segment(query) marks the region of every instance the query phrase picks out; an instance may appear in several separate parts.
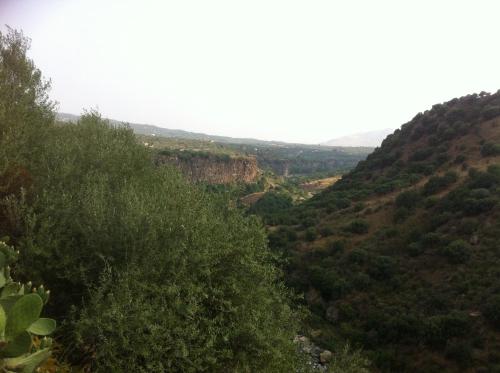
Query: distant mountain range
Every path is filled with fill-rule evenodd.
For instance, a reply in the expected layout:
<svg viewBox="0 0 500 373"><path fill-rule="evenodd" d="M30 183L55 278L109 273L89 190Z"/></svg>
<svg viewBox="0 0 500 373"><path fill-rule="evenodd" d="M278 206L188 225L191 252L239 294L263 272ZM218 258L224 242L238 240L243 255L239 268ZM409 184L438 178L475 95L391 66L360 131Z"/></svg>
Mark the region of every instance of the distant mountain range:
<svg viewBox="0 0 500 373"><path fill-rule="evenodd" d="M358 147L373 148L380 145L383 139L389 134L394 131L390 129L361 133L334 139L317 145L293 144L280 141L272 141L260 140L252 138L236 138L224 136L211 135L176 129L170 129L148 124L130 123L107 118L112 125L122 126L126 124L130 126L136 134L152 136L193 140L210 141L220 143L236 144L259 145L292 146L297 145L314 148L329 146L330 147ZM75 122L79 119L78 115L67 113L57 113L57 120L68 122Z"/></svg>
<svg viewBox="0 0 500 373"><path fill-rule="evenodd" d="M394 132L394 129L385 128L385 129L359 133L341 137L335 138L325 142L321 145L333 146L346 147L350 146L361 147L359 146L368 147L375 147L380 146L383 140L390 134Z"/></svg>
<svg viewBox="0 0 500 373"><path fill-rule="evenodd" d="M136 134L152 136L157 136L171 138L176 138L194 140L211 141L221 143L241 144L260 145L291 145L284 142L276 141L268 141L249 138L237 138L199 133L176 129L169 129L147 124L130 123L107 118L111 124L119 126L126 124L130 126ZM68 122L75 122L79 119L78 115L66 113L57 113L57 120Z"/></svg>

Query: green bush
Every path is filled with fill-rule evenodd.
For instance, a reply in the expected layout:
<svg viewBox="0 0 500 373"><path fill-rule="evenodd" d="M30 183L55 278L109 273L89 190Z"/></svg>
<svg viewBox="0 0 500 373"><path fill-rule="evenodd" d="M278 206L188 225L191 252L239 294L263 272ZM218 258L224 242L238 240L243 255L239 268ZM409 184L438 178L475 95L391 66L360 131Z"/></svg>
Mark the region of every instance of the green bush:
<svg viewBox="0 0 500 373"><path fill-rule="evenodd" d="M466 160L466 159L465 155L461 154L457 155L454 161L455 164L461 164L465 162Z"/></svg>
<svg viewBox="0 0 500 373"><path fill-rule="evenodd" d="M426 342L432 346L444 347L447 341L452 338L465 336L470 330L469 320L466 313L457 311L453 311L447 314L429 317L426 321L425 328L425 335L424 335Z"/></svg>
<svg viewBox="0 0 500 373"><path fill-rule="evenodd" d="M366 205L364 204L365 203L359 202L354 205L353 210L355 212L359 212L363 210L364 209Z"/></svg>
<svg viewBox="0 0 500 373"><path fill-rule="evenodd" d="M469 177L470 179L467 186L471 189L483 188L490 189L500 185L500 175L498 172L496 167L492 167L490 166L487 171L488 172L483 172L471 169L469 173Z"/></svg>
<svg viewBox="0 0 500 373"><path fill-rule="evenodd" d="M398 195L395 201L397 207L404 207L402 208L412 209L416 207L421 199L421 196L419 192L414 190L410 190L401 193Z"/></svg>
<svg viewBox="0 0 500 373"><path fill-rule="evenodd" d="M462 240L455 240L448 245L442 250L442 254L447 257L447 258L451 263L458 264L464 263L468 261L471 255L470 245L466 242Z"/></svg>
<svg viewBox="0 0 500 373"><path fill-rule="evenodd" d="M413 257L419 256L425 252L425 246L423 245L419 242L413 242L409 244L408 243L407 251L408 249L408 254Z"/></svg>
<svg viewBox="0 0 500 373"><path fill-rule="evenodd" d="M407 208L403 207L400 207L396 209L393 219L394 223L401 223L403 222L411 215L412 211Z"/></svg>
<svg viewBox="0 0 500 373"><path fill-rule="evenodd" d="M483 307L483 313L486 319L494 325L495 327L500 329L500 295L493 295L487 299Z"/></svg>
<svg viewBox="0 0 500 373"><path fill-rule="evenodd" d="M440 191L446 189L450 185L454 183L458 180L458 176L454 171L450 171L442 176L432 176L429 180L424 186L423 191L423 195L428 196L434 194Z"/></svg>
<svg viewBox="0 0 500 373"><path fill-rule="evenodd" d="M333 358L328 367L328 373L370 373L370 364L369 360L362 355L360 351L352 351L349 345L345 345L343 348L333 354Z"/></svg>
<svg viewBox="0 0 500 373"><path fill-rule="evenodd" d="M322 237L326 237L330 236L334 234L334 229L330 226L323 226L319 228L319 233L320 233Z"/></svg>
<svg viewBox="0 0 500 373"><path fill-rule="evenodd" d="M494 156L500 155L500 144L488 143L490 142L486 143L481 147L481 155L485 157Z"/></svg>
<svg viewBox="0 0 500 373"><path fill-rule="evenodd" d="M500 115L500 105L487 105L482 111L481 113L484 119L488 120Z"/></svg>
<svg viewBox="0 0 500 373"><path fill-rule="evenodd" d="M265 232L256 219L244 217L221 196L211 196L183 180L177 171L168 167L155 168L149 151L138 144L132 132L125 129L112 128L95 114L82 116L79 124L52 128L45 139L47 146L39 162L45 165L43 173L35 173L37 188L23 217L25 238L20 242L23 273L32 273L37 282L42 280L59 294L52 309L61 317L67 317L71 307L75 309L73 320L63 332L68 336L77 335L77 341L67 337L68 344L79 346L82 356L91 348L95 352L90 359L93 370L99 372L122 371L146 372L155 371L266 371L290 371L295 365L292 340L299 319L289 306L291 298L281 283L280 274L273 266L274 258L267 248ZM98 283L99 274L109 267L112 274Z"/></svg>
<svg viewBox="0 0 500 373"><path fill-rule="evenodd" d="M355 248L348 253L347 257L347 261L351 263L358 264L363 264L367 262L369 260L370 256L368 252L366 250L358 248Z"/></svg>
<svg viewBox="0 0 500 373"><path fill-rule="evenodd" d="M431 156L435 151L436 150L432 147L428 147L428 148L419 149L414 152L414 153L410 155L409 160L413 162L421 161L425 160Z"/></svg>
<svg viewBox="0 0 500 373"><path fill-rule="evenodd" d="M280 212L289 208L292 206L292 199L290 195L282 192L269 191L271 192L264 193L266 194L250 207L249 213L264 216L272 215L273 213Z"/></svg>
<svg viewBox="0 0 500 373"><path fill-rule="evenodd" d="M370 267L369 272L371 276L377 279L382 280L386 280L390 278L395 274L396 270L396 261L392 258L388 256L377 256Z"/></svg>
<svg viewBox="0 0 500 373"><path fill-rule="evenodd" d="M367 290L370 286L372 282L372 280L369 275L363 272L359 272L355 274L354 274L352 278L352 282L354 287L358 290Z"/></svg>
<svg viewBox="0 0 500 373"><path fill-rule="evenodd" d="M469 198L471 199L466 199L462 201L463 206L463 210L465 214L470 216L477 215L487 212L493 209L493 208L498 202L498 200L494 198L489 198L477 199Z"/></svg>
<svg viewBox="0 0 500 373"><path fill-rule="evenodd" d="M284 227L268 234L269 240L269 246L274 249L283 249L287 247L291 243L297 241L297 235L296 231L288 227Z"/></svg>
<svg viewBox="0 0 500 373"><path fill-rule="evenodd" d="M430 232L425 234L421 237L421 243L426 247L433 248L437 247L441 245L443 241L443 237L438 233L434 232Z"/></svg>
<svg viewBox="0 0 500 373"><path fill-rule="evenodd" d="M346 231L351 233L358 234L363 234L368 232L369 228L369 224L365 220L357 219L355 220L354 220L348 225L345 228Z"/></svg>
<svg viewBox="0 0 500 373"><path fill-rule="evenodd" d="M73 327L81 348L93 347L94 352L92 370L98 372L124 371L149 372L249 371L291 372L298 365L294 347L290 342L295 334L288 329L296 316L288 307L283 308L281 290L272 294L263 288L260 280L255 281L257 272L237 275L235 270L232 280L223 274L223 264L211 274L212 281L227 280L227 286L223 288L209 283L179 283L179 276L167 276L169 281L152 281L151 277L141 269L120 273L106 272L101 277L101 283L90 293L90 300L81 313L76 315ZM262 296L258 299L253 298L251 289L244 290L241 281L248 285L251 281ZM227 264L232 271L239 265L235 256L234 261ZM156 276L162 276L160 268L155 268ZM242 253L244 262L251 258Z"/></svg>
<svg viewBox="0 0 500 373"><path fill-rule="evenodd" d="M349 199L345 198L342 198L335 200L335 205L337 209L344 209L350 207L351 203L351 202Z"/></svg>
<svg viewBox="0 0 500 373"><path fill-rule="evenodd" d="M331 255L335 255L344 251L345 247L345 242L343 241L336 240L334 241L330 241L327 248L329 252Z"/></svg>
<svg viewBox="0 0 500 373"><path fill-rule="evenodd" d="M304 236L305 240L310 242L314 241L317 237L317 232L315 228L313 227L309 227L305 232Z"/></svg>
<svg viewBox="0 0 500 373"><path fill-rule="evenodd" d="M310 280L313 286L321 292L322 296L328 299L338 299L342 297L346 294L351 290L351 284L334 270L328 269L323 268L318 266L311 266L309 273Z"/></svg>
<svg viewBox="0 0 500 373"><path fill-rule="evenodd" d="M446 344L445 351L445 355L449 358L457 362L463 368L468 367L472 360L472 347L469 342L463 340L457 339L450 339Z"/></svg>

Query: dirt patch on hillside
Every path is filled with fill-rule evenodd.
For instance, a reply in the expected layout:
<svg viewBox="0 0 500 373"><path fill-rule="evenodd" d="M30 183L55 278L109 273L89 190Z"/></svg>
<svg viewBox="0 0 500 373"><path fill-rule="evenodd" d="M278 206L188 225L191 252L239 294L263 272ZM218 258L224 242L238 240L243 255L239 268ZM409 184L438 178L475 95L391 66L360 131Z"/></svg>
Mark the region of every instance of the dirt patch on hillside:
<svg viewBox="0 0 500 373"><path fill-rule="evenodd" d="M308 182L300 184L300 188L308 192L314 193L327 188L335 183L342 178L340 177L342 176L334 176L332 177L315 180Z"/></svg>
<svg viewBox="0 0 500 373"><path fill-rule="evenodd" d="M240 202L245 206L250 206L254 204L260 199L261 199L266 192L255 192L257 193L253 193L240 198Z"/></svg>

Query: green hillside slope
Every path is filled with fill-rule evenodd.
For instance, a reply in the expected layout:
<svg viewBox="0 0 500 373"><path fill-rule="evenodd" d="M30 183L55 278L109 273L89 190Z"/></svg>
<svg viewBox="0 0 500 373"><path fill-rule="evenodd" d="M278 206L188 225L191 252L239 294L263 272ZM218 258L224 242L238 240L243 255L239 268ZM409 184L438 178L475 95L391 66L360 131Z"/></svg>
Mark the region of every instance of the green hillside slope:
<svg viewBox="0 0 500 373"><path fill-rule="evenodd" d="M494 94L471 95L433 106L431 110L421 113L385 139L383 144L336 184L300 206L276 213L271 219L280 225L271 230L270 241L275 250L281 250L288 258L288 283L305 293L305 300L314 313L310 321L317 343L330 347L346 339L364 348L379 371L406 371L432 372L476 371L493 372L500 371L500 167L500 91Z"/></svg>

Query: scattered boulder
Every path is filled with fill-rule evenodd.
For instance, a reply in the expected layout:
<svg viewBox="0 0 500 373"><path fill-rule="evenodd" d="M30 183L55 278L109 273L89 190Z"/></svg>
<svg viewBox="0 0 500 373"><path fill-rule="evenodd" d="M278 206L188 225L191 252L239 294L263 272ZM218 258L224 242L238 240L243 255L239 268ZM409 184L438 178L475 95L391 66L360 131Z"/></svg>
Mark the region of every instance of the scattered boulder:
<svg viewBox="0 0 500 373"><path fill-rule="evenodd" d="M477 245L479 243L479 239L478 235L475 234L471 236L470 241L469 239L470 244L475 245Z"/></svg>
<svg viewBox="0 0 500 373"><path fill-rule="evenodd" d="M308 337L302 336L296 336L294 339L294 343L297 344L298 349L299 353L305 355L306 361L312 372L326 372L327 368L326 363L331 359L331 352L323 350L310 341ZM324 353L329 352L330 356ZM323 358L321 358L321 354L323 354Z"/></svg>
<svg viewBox="0 0 500 373"><path fill-rule="evenodd" d="M319 330L312 330L311 333L310 332L312 338L318 338L322 333L322 331L318 329Z"/></svg>
<svg viewBox="0 0 500 373"><path fill-rule="evenodd" d="M321 364L325 364L329 362L332 358L332 352L328 350L324 350L324 351L320 353L320 360Z"/></svg>
<svg viewBox="0 0 500 373"><path fill-rule="evenodd" d="M339 315L339 313L338 308L333 305L331 305L327 308L326 313L326 319L331 322L333 322L338 321Z"/></svg>

